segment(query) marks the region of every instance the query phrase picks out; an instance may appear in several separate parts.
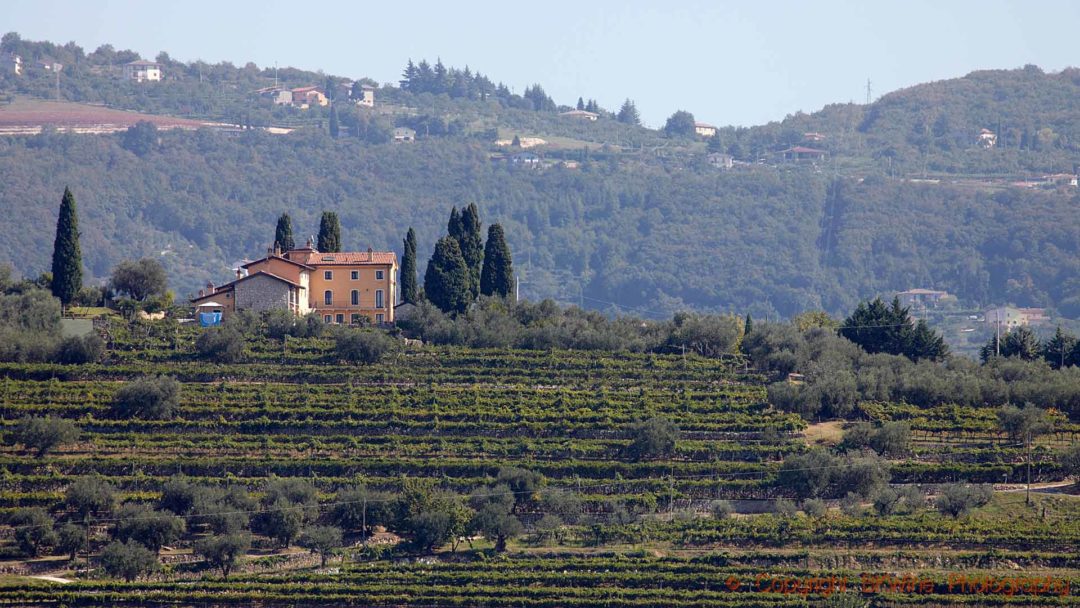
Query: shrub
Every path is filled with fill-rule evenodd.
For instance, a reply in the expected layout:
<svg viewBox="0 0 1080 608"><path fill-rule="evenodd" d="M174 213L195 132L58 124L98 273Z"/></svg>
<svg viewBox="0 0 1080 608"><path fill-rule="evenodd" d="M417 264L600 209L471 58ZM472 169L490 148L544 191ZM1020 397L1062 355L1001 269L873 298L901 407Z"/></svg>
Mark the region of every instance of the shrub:
<svg viewBox="0 0 1080 608"><path fill-rule="evenodd" d="M214 487L208 487L199 488L195 494L192 512L195 516L194 522L207 525L215 534L226 535L240 532L249 526L250 520L248 513L257 509L257 503L251 498L243 487L234 486L226 489Z"/></svg>
<svg viewBox="0 0 1080 608"><path fill-rule="evenodd" d="M653 417L646 421L632 425L629 430L633 441L625 448L627 456L637 461L667 457L674 453L679 435L679 430L675 423L665 418L659 417Z"/></svg>
<svg viewBox="0 0 1080 608"><path fill-rule="evenodd" d="M345 530L359 530L366 536L372 527L381 525L385 526L391 523L393 516L393 511L390 494L382 492L376 492L362 486L340 490L334 500L336 504L330 514L330 520L337 526ZM363 529L366 523L367 529Z"/></svg>
<svg viewBox="0 0 1080 608"><path fill-rule="evenodd" d="M274 310L264 313L263 318L266 325L266 336L276 340L282 340L287 337L302 338L318 337L324 330L326 326L319 314L314 312L298 317L290 311L284 310Z"/></svg>
<svg viewBox="0 0 1080 608"><path fill-rule="evenodd" d="M895 457L902 457L911 453L911 434L910 425L905 422L887 422L878 427L869 423L861 422L853 425L845 431L842 446L846 450L857 450L868 448L884 456Z"/></svg>
<svg viewBox="0 0 1080 608"><path fill-rule="evenodd" d="M858 517L863 514L862 499L854 493L848 492L842 500L841 498L840 506L841 512L845 515L851 517Z"/></svg>
<svg viewBox="0 0 1080 608"><path fill-rule="evenodd" d="M147 377L124 385L117 393L113 402L113 409L118 416L125 418L132 417L150 419L160 419L171 418L179 402L180 383L172 378L161 376L159 377Z"/></svg>
<svg viewBox="0 0 1080 608"><path fill-rule="evenodd" d="M211 327L203 331L196 340L195 347L199 357L222 363L234 363L240 360L243 351L244 343L243 335L232 327Z"/></svg>
<svg viewBox="0 0 1080 608"><path fill-rule="evenodd" d="M155 554L145 547L134 541L129 541L125 543L114 542L105 548L100 557L102 567L108 575L121 578L131 583L141 576L157 571L160 567Z"/></svg>
<svg viewBox="0 0 1080 608"><path fill-rule="evenodd" d="M351 362L371 364L376 363L389 353L397 349L397 341L390 337L385 332L374 330L365 330L345 329L338 333L335 340L335 354L338 359Z"/></svg>
<svg viewBox="0 0 1080 608"><path fill-rule="evenodd" d="M1074 445L1065 452L1061 459L1063 467L1067 474L1072 476L1077 483L1080 484L1080 445Z"/></svg>
<svg viewBox="0 0 1080 608"><path fill-rule="evenodd" d="M210 566L221 570L223 577L227 578L230 573L250 547L251 541L250 535L245 533L233 533L219 536L214 536L198 541L194 547L195 553L202 556Z"/></svg>
<svg viewBox="0 0 1080 608"><path fill-rule="evenodd" d="M57 530L57 541L56 548L69 556L69 560L75 560L77 556L77 552L86 546L87 537L85 528L81 526L71 523L67 523Z"/></svg>
<svg viewBox="0 0 1080 608"><path fill-rule="evenodd" d="M105 349L105 342L95 332L84 336L73 336L65 338L59 344L55 357L56 361L63 364L85 364L99 361L103 356Z"/></svg>
<svg viewBox="0 0 1080 608"><path fill-rule="evenodd" d="M992 489L989 485L947 484L941 488L935 502L936 509L943 514L957 518L973 509L987 504L992 499Z"/></svg>
<svg viewBox="0 0 1080 608"><path fill-rule="evenodd" d="M114 488L100 477L93 476L91 477L82 477L74 481L68 488L65 495L65 505L79 515L86 518L92 515L109 515L115 507L116 495Z"/></svg>
<svg viewBox="0 0 1080 608"><path fill-rule="evenodd" d="M29 557L37 557L43 547L53 545L57 539L53 529L53 519L40 507L20 508L12 513L7 522L14 528L14 538L21 551Z"/></svg>
<svg viewBox="0 0 1080 608"><path fill-rule="evenodd" d="M782 498L776 500L773 506L773 513L784 518L790 518L797 515L798 510L794 502Z"/></svg>
<svg viewBox="0 0 1080 608"><path fill-rule="evenodd" d="M152 258L145 258L135 261L122 261L113 270L110 280L110 287L116 292L127 296L136 301L144 301L151 297L164 294L167 287L167 275L160 262Z"/></svg>
<svg viewBox="0 0 1080 608"><path fill-rule="evenodd" d="M267 486L261 504L263 512L258 515L255 522L262 533L276 540L281 546L285 547L298 538L305 524L315 517L318 505L316 489L310 484L298 479L278 479L271 481Z"/></svg>
<svg viewBox="0 0 1080 608"><path fill-rule="evenodd" d="M576 524L581 521L583 512L583 502L575 493L567 490L551 488L543 490L540 499L542 511L559 519L559 525L566 524Z"/></svg>
<svg viewBox="0 0 1080 608"><path fill-rule="evenodd" d="M300 537L299 542L300 546L308 549L314 553L320 554L321 566L325 567L329 555L336 549L343 545L341 529L333 526L313 526L305 529Z"/></svg>
<svg viewBox="0 0 1080 608"><path fill-rule="evenodd" d="M119 521L116 526L116 538L121 541L135 540L156 553L165 545L169 544L180 538L186 529L184 520L169 512L160 512L141 504L126 504L120 509L117 517Z"/></svg>
<svg viewBox="0 0 1080 608"><path fill-rule="evenodd" d="M8 445L20 444L29 450L34 450L38 458L44 457L48 452L61 445L73 443L78 439L79 431L71 421L57 418L24 417L6 437Z"/></svg>
<svg viewBox="0 0 1080 608"><path fill-rule="evenodd" d="M717 519L726 519L730 517L734 510L730 502L725 500L713 500L710 505L710 514Z"/></svg>
<svg viewBox="0 0 1080 608"><path fill-rule="evenodd" d="M822 499L807 499L802 504L802 509L808 516L817 518L825 515L828 510L827 504Z"/></svg>

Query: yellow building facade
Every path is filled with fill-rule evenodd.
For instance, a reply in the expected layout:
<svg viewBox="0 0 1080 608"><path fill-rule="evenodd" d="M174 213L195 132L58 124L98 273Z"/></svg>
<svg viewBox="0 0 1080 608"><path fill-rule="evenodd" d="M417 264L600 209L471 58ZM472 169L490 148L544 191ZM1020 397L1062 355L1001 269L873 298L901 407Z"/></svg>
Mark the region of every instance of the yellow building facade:
<svg viewBox="0 0 1080 608"><path fill-rule="evenodd" d="M217 304L225 316L237 310L258 310L287 309L299 315L315 312L327 323L346 324L386 324L394 322L394 308L397 297L397 259L395 253L378 251L325 253L317 251L310 243L305 247L285 252L272 252L265 257L243 265L239 270L237 279L219 287L210 285L191 301L197 310L206 310L209 304Z"/></svg>

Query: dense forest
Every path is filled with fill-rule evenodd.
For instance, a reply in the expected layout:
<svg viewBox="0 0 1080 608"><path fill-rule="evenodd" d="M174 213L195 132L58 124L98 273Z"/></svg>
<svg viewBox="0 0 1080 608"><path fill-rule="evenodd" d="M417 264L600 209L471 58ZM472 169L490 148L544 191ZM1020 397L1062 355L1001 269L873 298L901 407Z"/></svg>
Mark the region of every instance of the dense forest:
<svg viewBox="0 0 1080 608"><path fill-rule="evenodd" d="M46 268L58 194L70 183L81 203L84 259L92 276L102 278L118 260L151 255L162 258L179 293L189 293L206 281L228 277L232 263L264 251L272 240L276 218L283 210L292 213L299 234L314 233L321 210L336 210L341 218L345 248L398 248L409 224L417 229L420 259L425 261L444 226L447 205L477 202L488 222L502 222L522 277L522 294L531 298L554 297L602 308L613 302L642 314L663 314L686 307L790 315L806 309L849 310L860 297L918 286L946 289L969 301L1059 306L1071 317L1080 309L1078 221L1075 194L1010 189L991 194L938 184L916 184L880 177L859 181L828 177L808 170L690 171L664 163L587 161L578 169L529 170L491 161L482 143L442 142L373 146L314 133L280 138L255 131L232 135L204 131L156 133L149 148L136 155L123 135L94 137L53 134L0 141L0 204L10 212L0 219L0 255L24 274L35 275Z"/></svg>
<svg viewBox="0 0 1080 608"><path fill-rule="evenodd" d="M335 103L336 138L329 135L330 109L278 107L252 93L267 84L336 86L346 79L285 68L178 62L161 53L165 81L137 86L117 78L118 67L135 55L104 46L88 54L77 46L25 41L9 33L0 47L25 54L31 64L25 77L0 78L0 95L52 97L55 78L32 67L40 59L65 61L60 97L149 112L214 119L255 127L241 132L158 132L146 124L117 135L77 136L46 129L38 136L0 139L0 203L7 212L0 220L0 259L28 277L45 271L59 194L69 185L80 201L83 250L90 281L103 279L118 261L150 255L162 260L179 295L228 277L235 262L265 252L281 212L292 213L299 236L315 232L321 211L335 210L341 218L344 248L399 249L407 227L416 227L421 274L451 207L477 203L486 222L503 224L521 282L521 295L530 299L553 298L607 311L658 317L683 309L790 316L810 308L845 313L861 299L915 287L948 290L968 305L999 303L1051 307L1067 317L1080 317L1080 250L1076 187L1013 188L1008 182L1073 169L1080 140L1080 73L1072 69L1049 75L1036 68L988 71L890 93L870 105L840 104L759 127L722 129L710 140L638 126L630 99L618 114L578 101L598 114L597 121L568 120L538 84L518 96L475 71L421 62L405 64L401 83L378 86L376 111ZM540 164L516 165L494 139L515 135L545 137L557 144L535 148ZM824 163L777 163L775 152L808 141L829 154ZM728 171L709 164L707 152L727 152L740 162ZM393 126L413 127L418 140L405 145L389 142ZM274 137L256 127L273 123L299 127L291 135ZM998 146L986 149L976 143L983 127L998 131Z"/></svg>

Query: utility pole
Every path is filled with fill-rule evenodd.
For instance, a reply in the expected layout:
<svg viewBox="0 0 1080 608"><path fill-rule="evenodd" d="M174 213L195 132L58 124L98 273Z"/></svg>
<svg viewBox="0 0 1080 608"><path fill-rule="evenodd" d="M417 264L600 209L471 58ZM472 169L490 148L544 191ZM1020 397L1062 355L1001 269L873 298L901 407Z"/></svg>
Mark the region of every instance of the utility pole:
<svg viewBox="0 0 1080 608"><path fill-rule="evenodd" d="M995 311L995 356L1000 356L1000 310Z"/></svg>
<svg viewBox="0 0 1080 608"><path fill-rule="evenodd" d="M872 98L872 94L871 81L868 77L866 84L866 105L870 105Z"/></svg>
<svg viewBox="0 0 1080 608"><path fill-rule="evenodd" d="M675 489L674 466L672 463L670 480L669 501L669 514L673 514L673 505Z"/></svg>

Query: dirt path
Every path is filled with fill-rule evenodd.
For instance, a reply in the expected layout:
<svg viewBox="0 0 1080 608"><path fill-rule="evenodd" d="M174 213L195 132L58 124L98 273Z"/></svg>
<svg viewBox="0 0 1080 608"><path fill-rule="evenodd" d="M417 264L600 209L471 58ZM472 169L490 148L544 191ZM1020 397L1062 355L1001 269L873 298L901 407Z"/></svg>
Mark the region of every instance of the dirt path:
<svg viewBox="0 0 1080 608"><path fill-rule="evenodd" d="M30 576L29 578L46 581L64 584L75 582L73 580L52 576L42 575L44 576Z"/></svg>
<svg viewBox="0 0 1080 608"><path fill-rule="evenodd" d="M1062 488L1067 488L1075 484L1071 481L1056 482L1040 484L1032 484L1031 488L1031 492L1051 493L1064 496L1080 497L1078 495L1062 490ZM1006 493L1022 492L1026 491L1026 486L1021 484L1013 486L1011 483L1010 486L996 491Z"/></svg>

